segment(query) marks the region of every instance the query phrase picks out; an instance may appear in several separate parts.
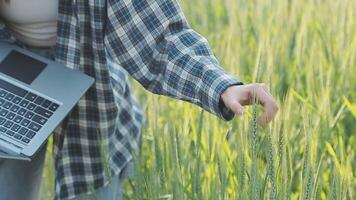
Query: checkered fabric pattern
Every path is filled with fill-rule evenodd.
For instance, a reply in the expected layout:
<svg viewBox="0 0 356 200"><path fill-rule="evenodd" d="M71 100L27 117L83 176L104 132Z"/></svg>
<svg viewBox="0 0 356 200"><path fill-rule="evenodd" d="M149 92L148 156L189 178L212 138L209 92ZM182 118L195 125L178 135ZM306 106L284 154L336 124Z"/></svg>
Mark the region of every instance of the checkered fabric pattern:
<svg viewBox="0 0 356 200"><path fill-rule="evenodd" d="M77 69L95 78L95 84L89 90L61 125L54 132L54 152L56 176L55 191L55 199L70 199L82 194L88 194L108 183L107 171L111 173L117 175L127 166L139 144L141 126L144 120L142 110L131 94L127 79L127 72L148 90L154 93L179 99L193 103L225 120L231 120L234 115L232 111L226 108L219 98L225 89L232 85L242 84L239 80L227 74L219 65L212 53L207 40L190 28L176 0L59 0L58 28L55 60L71 68ZM104 163L106 162L109 170L106 169Z"/></svg>

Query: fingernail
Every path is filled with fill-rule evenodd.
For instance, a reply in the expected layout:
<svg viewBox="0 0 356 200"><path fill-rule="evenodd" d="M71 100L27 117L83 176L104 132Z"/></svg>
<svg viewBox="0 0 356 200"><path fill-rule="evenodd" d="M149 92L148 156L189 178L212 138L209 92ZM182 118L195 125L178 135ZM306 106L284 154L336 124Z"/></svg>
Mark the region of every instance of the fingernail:
<svg viewBox="0 0 356 200"><path fill-rule="evenodd" d="M239 111L240 115L243 115L244 111L244 109L240 108Z"/></svg>

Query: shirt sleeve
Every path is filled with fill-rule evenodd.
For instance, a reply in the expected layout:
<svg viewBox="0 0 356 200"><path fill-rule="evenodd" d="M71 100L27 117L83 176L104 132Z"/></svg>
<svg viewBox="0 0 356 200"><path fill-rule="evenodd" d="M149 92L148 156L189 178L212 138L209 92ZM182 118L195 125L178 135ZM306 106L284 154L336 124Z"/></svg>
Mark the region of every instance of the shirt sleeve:
<svg viewBox="0 0 356 200"><path fill-rule="evenodd" d="M220 98L224 90L233 85L240 85L242 82L226 73L213 54L206 39L190 28L182 11L178 4L175 0L108 0L107 11L107 21L105 29L105 48L112 59L124 68L135 79L148 90L156 94L163 95L190 102L195 104L225 120L230 120L234 117L234 113L224 105Z"/></svg>

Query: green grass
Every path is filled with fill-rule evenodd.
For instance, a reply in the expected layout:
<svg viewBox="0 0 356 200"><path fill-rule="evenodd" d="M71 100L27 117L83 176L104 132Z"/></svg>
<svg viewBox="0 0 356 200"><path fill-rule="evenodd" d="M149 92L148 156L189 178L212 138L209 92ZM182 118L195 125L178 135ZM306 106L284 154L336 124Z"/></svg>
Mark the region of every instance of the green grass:
<svg viewBox="0 0 356 200"><path fill-rule="evenodd" d="M135 81L133 87L135 94L142 104L148 119L143 131L143 143L140 156L136 159L137 163L135 176L124 184L125 195L126 199L251 199L335 199L350 200L356 198L356 62L356 1L352 0L268 0L262 1L244 0L182 0L181 4L192 27L200 33L208 38L213 50L226 70L240 78L246 83L255 82L266 82L281 108L274 122L263 129L255 125L256 115L262 111L259 107L250 107L244 116L227 123L190 104L151 94L145 91ZM49 153L42 191L43 200L53 196L53 167Z"/></svg>

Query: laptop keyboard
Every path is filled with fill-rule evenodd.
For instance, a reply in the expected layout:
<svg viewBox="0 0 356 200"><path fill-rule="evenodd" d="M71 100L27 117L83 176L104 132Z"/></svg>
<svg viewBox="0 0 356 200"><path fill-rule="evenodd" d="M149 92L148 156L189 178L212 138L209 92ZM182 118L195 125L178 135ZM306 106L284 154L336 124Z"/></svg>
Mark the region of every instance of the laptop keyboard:
<svg viewBox="0 0 356 200"><path fill-rule="evenodd" d="M52 115L57 109L58 109L59 105L49 100L25 90L10 83L0 79L0 134L4 134L8 136L13 138L21 143L28 144Z"/></svg>

